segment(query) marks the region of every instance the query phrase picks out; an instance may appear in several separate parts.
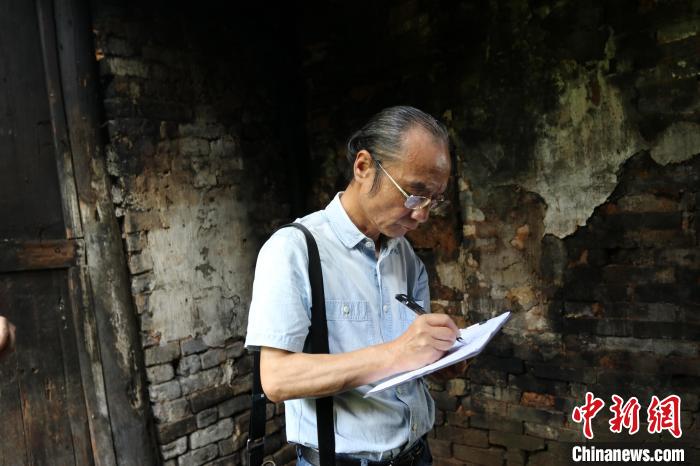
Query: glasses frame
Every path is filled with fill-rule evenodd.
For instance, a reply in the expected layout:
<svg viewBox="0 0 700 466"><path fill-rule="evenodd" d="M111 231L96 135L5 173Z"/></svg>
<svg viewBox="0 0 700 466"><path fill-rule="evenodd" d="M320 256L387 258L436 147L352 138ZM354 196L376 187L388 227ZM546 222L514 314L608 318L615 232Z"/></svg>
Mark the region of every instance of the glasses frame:
<svg viewBox="0 0 700 466"><path fill-rule="evenodd" d="M432 198L424 196L412 195L405 191L387 171L379 160L378 160L370 153L371 157L378 166L405 198L404 207L411 210L420 210L429 207L429 209L435 209L444 201L444 197L441 195L436 198Z"/></svg>

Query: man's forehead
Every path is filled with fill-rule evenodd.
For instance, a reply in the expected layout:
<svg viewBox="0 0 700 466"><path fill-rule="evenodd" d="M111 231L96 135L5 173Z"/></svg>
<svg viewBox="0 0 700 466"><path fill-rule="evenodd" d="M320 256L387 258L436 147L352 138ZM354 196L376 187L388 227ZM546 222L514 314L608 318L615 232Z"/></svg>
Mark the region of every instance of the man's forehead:
<svg viewBox="0 0 700 466"><path fill-rule="evenodd" d="M441 140L431 133L424 129L419 127L415 127L405 132L403 143L404 158L408 163L416 165L422 165L428 169L433 167L438 171L450 169L449 149L445 141Z"/></svg>

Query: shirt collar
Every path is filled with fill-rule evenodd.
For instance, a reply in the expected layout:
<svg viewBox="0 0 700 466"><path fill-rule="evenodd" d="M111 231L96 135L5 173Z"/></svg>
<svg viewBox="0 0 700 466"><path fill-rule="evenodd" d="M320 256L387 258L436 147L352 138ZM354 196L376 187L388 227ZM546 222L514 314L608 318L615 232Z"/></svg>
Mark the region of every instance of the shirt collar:
<svg viewBox="0 0 700 466"><path fill-rule="evenodd" d="M332 229L343 244L348 248L353 248L359 243L370 239L360 231L350 218L341 203L340 198L343 192L338 192L330 203L326 206L325 213L327 218ZM391 253L399 243L400 238L386 238L386 254Z"/></svg>
<svg viewBox="0 0 700 466"><path fill-rule="evenodd" d="M361 241L368 239L357 227L351 220L341 203L340 198L343 192L339 192L335 196L333 200L329 203L325 210L327 218L331 227L342 243L348 248L353 248Z"/></svg>

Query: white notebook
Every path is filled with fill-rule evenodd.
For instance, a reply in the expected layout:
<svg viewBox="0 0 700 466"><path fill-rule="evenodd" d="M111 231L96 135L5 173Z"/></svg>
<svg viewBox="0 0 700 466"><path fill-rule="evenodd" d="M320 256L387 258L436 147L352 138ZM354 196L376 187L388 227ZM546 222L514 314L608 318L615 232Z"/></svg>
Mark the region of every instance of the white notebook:
<svg viewBox="0 0 700 466"><path fill-rule="evenodd" d="M424 367L400 374L385 380L366 393L364 397L367 397L408 381L421 377L466 359L473 357L479 354L487 344L506 322L510 316L510 311L506 311L498 316L480 323L475 324L460 330L460 335L463 342L456 341L452 348L441 358L435 362Z"/></svg>

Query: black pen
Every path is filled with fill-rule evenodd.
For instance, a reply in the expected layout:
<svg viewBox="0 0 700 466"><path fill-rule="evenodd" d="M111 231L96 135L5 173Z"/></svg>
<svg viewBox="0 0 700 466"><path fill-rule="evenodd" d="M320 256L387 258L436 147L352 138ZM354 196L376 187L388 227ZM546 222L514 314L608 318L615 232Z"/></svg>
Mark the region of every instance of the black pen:
<svg viewBox="0 0 700 466"><path fill-rule="evenodd" d="M405 294L396 294L394 298L413 311L418 315L423 315L427 312L416 302L410 298ZM462 336L457 336L457 341L463 342Z"/></svg>

